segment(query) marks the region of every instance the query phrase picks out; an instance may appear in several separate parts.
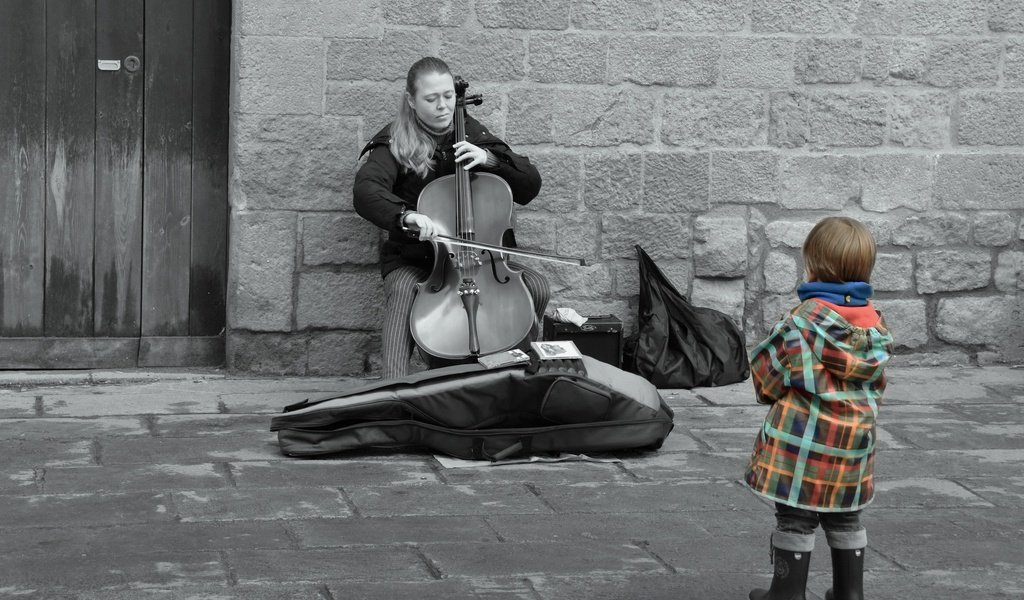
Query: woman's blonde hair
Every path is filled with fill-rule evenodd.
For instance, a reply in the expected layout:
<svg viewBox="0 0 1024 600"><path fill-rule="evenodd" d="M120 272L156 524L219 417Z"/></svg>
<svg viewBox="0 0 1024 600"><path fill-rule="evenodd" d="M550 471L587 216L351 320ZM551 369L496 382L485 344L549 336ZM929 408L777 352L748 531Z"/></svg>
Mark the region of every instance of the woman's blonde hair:
<svg viewBox="0 0 1024 600"><path fill-rule="evenodd" d="M846 282L861 281L868 282L875 262L876 254L875 242L869 230L860 222L852 217L825 217L814 226L804 242L802 250L806 270L810 276L819 281L828 282Z"/></svg>
<svg viewBox="0 0 1024 600"><path fill-rule="evenodd" d="M434 138L418 124L416 113L408 101L408 97L415 97L417 80L420 75L427 73L451 74L449 67L443 60L435 57L424 57L414 63L410 68L407 75L405 93L402 94L397 118L391 128L390 151L400 165L422 177L435 167L433 156L436 144Z"/></svg>

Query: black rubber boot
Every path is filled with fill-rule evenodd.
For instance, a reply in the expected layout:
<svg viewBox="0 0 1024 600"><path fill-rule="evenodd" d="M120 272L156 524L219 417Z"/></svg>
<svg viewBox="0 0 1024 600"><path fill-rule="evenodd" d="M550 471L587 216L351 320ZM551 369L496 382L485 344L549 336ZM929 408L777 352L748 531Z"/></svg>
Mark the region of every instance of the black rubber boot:
<svg viewBox="0 0 1024 600"><path fill-rule="evenodd" d="M806 600L805 593L810 561L810 552L795 552L772 547L774 570L773 579L769 590L757 589L750 592L749 600Z"/></svg>
<svg viewBox="0 0 1024 600"><path fill-rule="evenodd" d="M864 600L863 585L863 574L865 549L840 549L832 548L831 552L833 575L833 586L825 593L825 600Z"/></svg>

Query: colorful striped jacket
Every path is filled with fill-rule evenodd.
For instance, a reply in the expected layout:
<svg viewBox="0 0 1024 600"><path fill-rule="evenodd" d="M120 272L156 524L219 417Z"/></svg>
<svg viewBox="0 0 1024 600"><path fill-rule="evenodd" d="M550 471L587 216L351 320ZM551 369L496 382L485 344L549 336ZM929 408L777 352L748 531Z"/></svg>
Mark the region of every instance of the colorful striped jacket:
<svg viewBox="0 0 1024 600"><path fill-rule="evenodd" d="M855 327L829 306L811 298L803 302L773 328L771 335L751 351L751 374L759 402L772 404L755 442L753 452L745 474L745 483L756 493L778 503L820 512L846 512L860 509L873 499L873 472L877 403L887 385L883 371L891 355L892 337L881 318L873 328Z"/></svg>

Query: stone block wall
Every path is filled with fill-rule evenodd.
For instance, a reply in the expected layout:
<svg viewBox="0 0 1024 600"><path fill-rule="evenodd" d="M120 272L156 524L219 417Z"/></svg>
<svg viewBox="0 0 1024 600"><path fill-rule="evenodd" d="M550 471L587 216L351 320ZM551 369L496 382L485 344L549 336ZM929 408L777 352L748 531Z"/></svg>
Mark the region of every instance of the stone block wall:
<svg viewBox="0 0 1024 600"><path fill-rule="evenodd" d="M948 364L1024 361L1024 2L1018 0L270 0L235 0L233 75L229 367L266 373L361 374L376 371L383 290L377 268L378 232L352 211L351 188L360 146L395 115L408 65L423 55L440 55L486 99L470 112L538 165L545 182L539 198L518 211L517 236L524 247L587 257L592 266L580 268L537 263L552 283L553 307L570 306L584 314L614 313L635 327L638 277L633 245L639 242L694 304L719 307L743 326L752 345L793 303L802 272L800 245L815 221L826 215L851 215L868 223L878 241L877 302L897 336L899 362Z"/></svg>

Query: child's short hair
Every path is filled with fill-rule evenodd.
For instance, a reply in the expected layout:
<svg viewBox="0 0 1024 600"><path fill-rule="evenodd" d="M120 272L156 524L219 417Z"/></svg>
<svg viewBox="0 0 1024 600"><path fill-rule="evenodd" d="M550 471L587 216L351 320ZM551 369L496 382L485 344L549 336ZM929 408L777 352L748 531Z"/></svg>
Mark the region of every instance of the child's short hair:
<svg viewBox="0 0 1024 600"><path fill-rule="evenodd" d="M871 234L861 222L849 217L834 216L824 218L814 226L804 242L802 252L806 268L809 274L819 281L830 282L844 282L861 281L868 282L875 262L876 252L875 243Z"/></svg>

